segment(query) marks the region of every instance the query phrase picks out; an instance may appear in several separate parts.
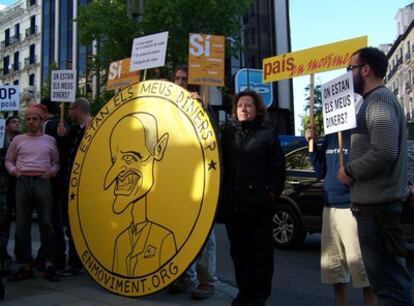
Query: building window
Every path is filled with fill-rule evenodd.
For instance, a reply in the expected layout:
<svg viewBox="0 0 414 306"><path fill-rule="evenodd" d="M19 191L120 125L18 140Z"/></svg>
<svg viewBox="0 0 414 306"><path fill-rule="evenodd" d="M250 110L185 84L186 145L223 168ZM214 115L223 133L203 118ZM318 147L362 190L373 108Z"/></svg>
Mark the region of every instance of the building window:
<svg viewBox="0 0 414 306"><path fill-rule="evenodd" d="M32 17L31 15L30 22L30 33L31 35L36 33L36 22L35 15L33 15Z"/></svg>
<svg viewBox="0 0 414 306"><path fill-rule="evenodd" d="M36 63L35 62L35 44L31 44L33 45L30 45L29 63L32 64Z"/></svg>
<svg viewBox="0 0 414 306"><path fill-rule="evenodd" d="M14 53L14 57L13 68L14 71L18 71L19 69L19 53L18 51Z"/></svg>
<svg viewBox="0 0 414 306"><path fill-rule="evenodd" d="M15 26L15 33L14 38L15 36L15 41L20 41L20 25L18 22Z"/></svg>
<svg viewBox="0 0 414 306"><path fill-rule="evenodd" d="M10 63L9 56L5 56L3 59L3 74L5 75L9 73L9 65Z"/></svg>
<svg viewBox="0 0 414 306"><path fill-rule="evenodd" d="M35 84L35 74L30 74L29 77L29 86L34 86Z"/></svg>
<svg viewBox="0 0 414 306"><path fill-rule="evenodd" d="M10 44L10 29L6 29L5 32L5 47L9 46Z"/></svg>
<svg viewBox="0 0 414 306"><path fill-rule="evenodd" d="M29 6L35 5L36 4L36 0L29 0L28 2Z"/></svg>
<svg viewBox="0 0 414 306"><path fill-rule="evenodd" d="M19 85L19 80L18 79L13 81L13 85Z"/></svg>

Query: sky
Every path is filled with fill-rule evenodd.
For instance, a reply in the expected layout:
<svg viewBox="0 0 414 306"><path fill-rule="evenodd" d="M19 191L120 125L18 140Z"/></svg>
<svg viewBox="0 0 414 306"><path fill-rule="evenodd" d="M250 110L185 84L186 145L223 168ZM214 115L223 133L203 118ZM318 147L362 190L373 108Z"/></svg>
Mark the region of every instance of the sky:
<svg viewBox="0 0 414 306"><path fill-rule="evenodd" d="M378 47L381 43L393 43L397 37L397 26L394 18L398 10L413 2L414 0L407 1L401 0L350 0L346 1L332 0L314 0L310 1L302 0L290 0L291 44L291 48L292 52L365 35L368 36L368 46ZM304 89L309 83L309 75L293 79L294 92L295 122L295 131L297 135L301 127L300 115L304 114L305 91ZM334 71L316 74L315 79L316 84L322 84L344 73L346 69L340 69Z"/></svg>
<svg viewBox="0 0 414 306"><path fill-rule="evenodd" d="M0 10L4 9L7 6L16 2L15 0L0 0Z"/></svg>
<svg viewBox="0 0 414 306"><path fill-rule="evenodd" d="M398 10L413 2L414 0L350 0L346 1L332 0L290 0L291 43L292 51L297 51L330 43L366 35L368 36L368 45L376 47L383 43L393 43L397 35L397 26L394 18ZM295 122L295 132L299 133L301 123L300 116L304 114L305 91L304 89L309 83L309 76L298 77L293 79L294 92ZM329 72L316 74L315 77L316 84L322 84L345 72L345 69ZM0 9L5 6L15 3L15 0L0 0Z"/></svg>

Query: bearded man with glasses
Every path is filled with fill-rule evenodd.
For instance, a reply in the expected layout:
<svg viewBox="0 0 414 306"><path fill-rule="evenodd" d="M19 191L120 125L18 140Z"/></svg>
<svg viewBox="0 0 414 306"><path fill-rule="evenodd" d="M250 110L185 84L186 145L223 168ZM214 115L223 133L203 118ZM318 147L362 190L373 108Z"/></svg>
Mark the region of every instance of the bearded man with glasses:
<svg viewBox="0 0 414 306"><path fill-rule="evenodd" d="M387 58L383 52L375 48L367 47L357 51L352 55L348 69L352 71L355 92L363 96L363 101L357 116L357 127L352 130L351 140L350 159L348 163L338 171L338 179L343 183L350 186L351 191L352 211L357 221L359 238L362 256L370 284L377 296L378 305L413 306L412 283L405 261L406 247L400 220L403 202L408 195L407 152L407 133L404 113L396 97L384 84L383 80L386 74L388 63Z"/></svg>

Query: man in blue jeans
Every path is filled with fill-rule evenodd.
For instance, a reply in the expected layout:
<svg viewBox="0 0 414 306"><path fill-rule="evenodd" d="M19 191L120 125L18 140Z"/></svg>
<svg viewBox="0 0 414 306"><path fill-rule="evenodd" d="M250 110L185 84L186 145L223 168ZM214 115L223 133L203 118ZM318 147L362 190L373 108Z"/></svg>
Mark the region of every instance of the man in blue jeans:
<svg viewBox="0 0 414 306"><path fill-rule="evenodd" d="M351 188L352 211L356 218L358 226L358 233L363 259L370 283L377 297L378 306L413 306L412 281L405 264L406 248L400 218L403 202L408 195L407 156L407 134L405 126L405 117L397 98L384 84L383 79L387 71L388 61L384 53L376 48L361 48L352 55L348 69L352 71L354 84L354 91L363 96L363 101L357 116L357 127L353 129L351 139L351 150L350 161L338 170L338 179Z"/></svg>

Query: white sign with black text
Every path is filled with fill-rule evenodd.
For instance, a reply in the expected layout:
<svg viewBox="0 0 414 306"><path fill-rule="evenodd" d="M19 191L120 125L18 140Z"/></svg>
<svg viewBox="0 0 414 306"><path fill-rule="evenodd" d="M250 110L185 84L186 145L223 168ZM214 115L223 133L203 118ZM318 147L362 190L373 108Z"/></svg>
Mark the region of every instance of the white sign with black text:
<svg viewBox="0 0 414 306"><path fill-rule="evenodd" d="M76 70L53 70L51 76L51 100L55 102L71 102L75 101L76 91Z"/></svg>
<svg viewBox="0 0 414 306"><path fill-rule="evenodd" d="M19 86L15 85L1 85L0 88L0 111L19 111L20 103L19 98Z"/></svg>
<svg viewBox="0 0 414 306"><path fill-rule="evenodd" d="M350 129L356 127L356 122L354 90L353 84L352 71L350 71L322 85L321 89L323 112L324 130L325 134L331 134L336 132Z"/></svg>
<svg viewBox="0 0 414 306"><path fill-rule="evenodd" d="M168 32L163 32L156 34L135 38L133 42L131 57L130 67L130 71L136 71L159 67L161 67L165 65L166 52L168 40Z"/></svg>

